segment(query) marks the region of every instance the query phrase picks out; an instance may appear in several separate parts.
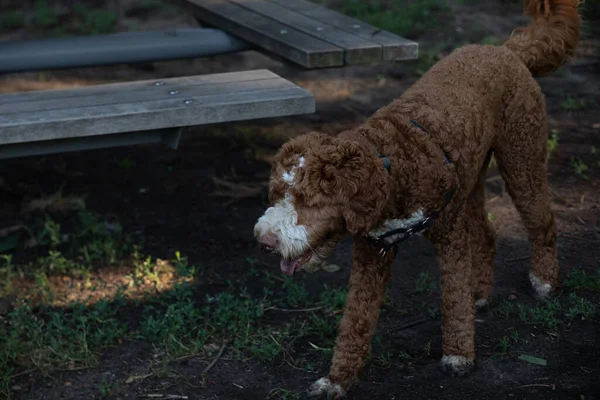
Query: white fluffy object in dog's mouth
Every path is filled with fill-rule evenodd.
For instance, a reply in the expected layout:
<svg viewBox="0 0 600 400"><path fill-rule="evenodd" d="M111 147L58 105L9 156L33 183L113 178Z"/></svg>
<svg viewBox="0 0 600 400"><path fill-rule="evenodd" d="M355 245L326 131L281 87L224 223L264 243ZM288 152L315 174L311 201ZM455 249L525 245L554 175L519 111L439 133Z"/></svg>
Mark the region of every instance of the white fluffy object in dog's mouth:
<svg viewBox="0 0 600 400"><path fill-rule="evenodd" d="M309 262L312 257L312 251L308 250L300 256L294 259L288 259L282 258L280 262L280 267L282 272L288 276L292 276L296 271L301 269L305 264Z"/></svg>

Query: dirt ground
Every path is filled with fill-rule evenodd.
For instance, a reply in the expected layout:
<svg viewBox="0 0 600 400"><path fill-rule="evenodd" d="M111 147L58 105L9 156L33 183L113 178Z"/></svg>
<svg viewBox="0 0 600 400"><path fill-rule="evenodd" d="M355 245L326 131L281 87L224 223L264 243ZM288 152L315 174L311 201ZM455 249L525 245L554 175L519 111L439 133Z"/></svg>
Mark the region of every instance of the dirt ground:
<svg viewBox="0 0 600 400"><path fill-rule="evenodd" d="M193 297L200 303L229 287L259 298L265 288L285 295L276 260L260 256L252 235L252 227L265 208L264 184L269 172L269 157L285 139L314 128L332 133L358 122L393 99L419 78L414 62L306 71L254 52L197 60L8 75L0 78L0 92L6 92L135 79L146 79L259 68L268 68L312 92L317 100L316 114L270 120L187 128L178 151L156 146L140 146L2 161L0 165L0 229L28 220L24 204L60 190L63 195L84 196L86 208L119 221L135 242L143 243L144 254L167 260L178 250L199 270L193 281ZM489 183L488 212L499 235L495 274L496 285L492 308L477 317L477 369L465 378L445 376L436 365L441 356L436 264L429 243L416 237L401 247L374 343L374 354L347 399L600 399L600 322L597 311L586 318L575 317L578 298L595 307L600 304L600 287L574 279L585 271L590 280L600 278L600 222L600 56L596 38L583 40L576 59L558 73L538 80L547 98L550 142L556 134L548 171L558 225L562 291L558 300L563 308L553 314L540 317L547 309L532 298L527 279L529 245L515 209L497 180ZM227 345L219 357L215 351L191 354L163 361L157 347L147 340L130 337L100 351L97 363L86 368L61 368L49 371L19 366L12 372L9 395L17 399L134 399L151 398L230 399L301 399L310 383L327 373L332 343L340 310L329 315L330 329L280 345L285 350L270 362L239 354ZM453 6L453 15L439 32L432 30L416 39L434 59L442 56L453 46L492 37L502 40L523 20L519 7L498 0L480 5ZM306 287L310 299L320 298L325 287L344 289L349 278L351 242L346 240L336 251L331 262L340 266L339 271L297 275L294 279ZM156 10L152 14L123 16L118 29L195 26L190 16L171 10ZM290 301L273 308L261 320L275 332L310 324L316 311L290 312ZM130 303L119 317L133 328L140 322L140 304ZM119 277L119 268L95 270L100 277ZM14 254L15 260L31 258L28 249L21 246ZM538 365L519 358L524 354L545 360L547 365ZM0 40L27 36L19 31L2 34ZM238 184L229 195L223 181ZM201 373L213 359L218 361L205 374ZM168 299L168 294L158 292L155 296ZM272 279L265 284L265 270Z"/></svg>

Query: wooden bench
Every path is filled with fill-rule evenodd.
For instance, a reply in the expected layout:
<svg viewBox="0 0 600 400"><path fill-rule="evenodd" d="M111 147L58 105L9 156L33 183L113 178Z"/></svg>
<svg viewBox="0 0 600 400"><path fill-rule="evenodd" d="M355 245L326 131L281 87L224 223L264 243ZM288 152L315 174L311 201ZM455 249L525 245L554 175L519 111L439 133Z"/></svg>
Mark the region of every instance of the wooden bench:
<svg viewBox="0 0 600 400"><path fill-rule="evenodd" d="M418 54L418 43L411 41L306 0L178 0L178 3L192 12L200 23L216 27L255 45L259 48L307 68L331 67L388 61L416 59Z"/></svg>
<svg viewBox="0 0 600 400"><path fill-rule="evenodd" d="M89 86L66 90L48 90L0 95L0 159L99 148L148 143L164 143L177 149L182 127L187 126L305 114L315 112L315 103L312 94L267 70L250 71Z"/></svg>

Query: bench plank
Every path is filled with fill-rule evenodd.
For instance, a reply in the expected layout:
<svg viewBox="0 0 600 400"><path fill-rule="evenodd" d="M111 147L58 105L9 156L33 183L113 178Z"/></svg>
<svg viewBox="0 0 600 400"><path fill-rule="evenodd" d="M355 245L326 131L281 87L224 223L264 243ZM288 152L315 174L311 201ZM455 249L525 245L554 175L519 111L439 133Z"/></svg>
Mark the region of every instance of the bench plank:
<svg viewBox="0 0 600 400"><path fill-rule="evenodd" d="M378 62L382 60L382 46L379 44L348 32L335 28L325 22L321 22L288 8L278 5L277 3L266 0L230 0L230 1L255 12L277 21L290 27L295 28L307 34L337 46L344 50L344 60L345 64L360 64L374 62Z"/></svg>
<svg viewBox="0 0 600 400"><path fill-rule="evenodd" d="M226 0L177 0L181 5L190 10L197 19L204 23L218 27L253 44L308 68L343 66L344 50L339 47L257 13Z"/></svg>
<svg viewBox="0 0 600 400"><path fill-rule="evenodd" d="M158 98L183 100L199 97L204 98L211 95L240 94L247 92L255 92L261 90L292 88L296 87L293 83L272 78L268 79L197 85L191 84L186 85L170 84L168 88L148 86L143 90L129 91L120 89L116 91L106 93L102 95L81 93L81 96L73 96L56 99L44 99L14 103L0 104L0 115L29 112L36 113L47 111L69 109L80 110L87 107L108 106L112 105L117 106L156 100Z"/></svg>
<svg viewBox="0 0 600 400"><path fill-rule="evenodd" d="M379 44L383 46L383 61L394 61L414 59L418 58L418 45L417 43L372 26L362 21L350 17L306 0L269 0L272 2L289 9L297 12L321 22L326 23L343 31L351 33L360 37Z"/></svg>
<svg viewBox="0 0 600 400"><path fill-rule="evenodd" d="M43 100L63 100L73 97L100 96L112 93L121 93L145 90L149 88L154 89L158 87L167 90L177 86L224 84L234 82L239 82L269 79L281 79L278 75L268 70L261 69L242 72L232 72L203 75L189 76L173 78L166 80L159 79L109 83L95 85L83 86L73 88L9 93L0 95L0 105Z"/></svg>
<svg viewBox="0 0 600 400"><path fill-rule="evenodd" d="M131 87L132 83L101 85L70 90L44 91L23 93L16 95L0 95L0 103L5 111L0 114L0 145L113 134L234 121L276 117L315 112L314 97L309 92L270 72L234 72L226 78L231 81L220 85L225 89L219 90L218 85L209 83L211 76L162 79L163 84L154 87L155 91L147 90L150 81L136 82L134 86L142 90L125 91L123 87ZM186 87L180 84L183 80L191 89L181 97L165 96L165 87ZM11 111L5 97L20 98L20 103L13 103L16 111ZM261 74L275 76L269 79L242 80L246 74L255 78ZM77 106L77 93L82 93L87 105ZM55 106L50 106L48 101L43 99L43 95L54 96ZM90 93L96 91L95 96L104 98L91 101ZM42 104L46 109L37 111L35 106ZM126 97L128 102L124 102L120 97ZM28 101L28 94L35 100ZM224 79L222 74L216 79Z"/></svg>

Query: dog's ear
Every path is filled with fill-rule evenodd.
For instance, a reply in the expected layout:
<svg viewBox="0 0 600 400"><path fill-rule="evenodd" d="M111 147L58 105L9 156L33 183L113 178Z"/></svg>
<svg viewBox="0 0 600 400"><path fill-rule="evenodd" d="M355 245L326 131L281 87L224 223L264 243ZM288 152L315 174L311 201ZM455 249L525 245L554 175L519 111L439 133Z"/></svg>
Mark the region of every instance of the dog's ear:
<svg viewBox="0 0 600 400"><path fill-rule="evenodd" d="M354 235L364 234L371 230L378 221L387 202L390 191L387 171L383 168L380 160L372 154L367 153L358 143L347 141L342 141L339 146L341 148L339 152L340 158L336 167L335 182L341 206L342 216L345 222L347 230Z"/></svg>

